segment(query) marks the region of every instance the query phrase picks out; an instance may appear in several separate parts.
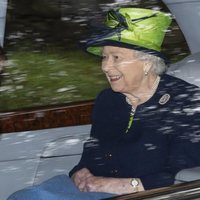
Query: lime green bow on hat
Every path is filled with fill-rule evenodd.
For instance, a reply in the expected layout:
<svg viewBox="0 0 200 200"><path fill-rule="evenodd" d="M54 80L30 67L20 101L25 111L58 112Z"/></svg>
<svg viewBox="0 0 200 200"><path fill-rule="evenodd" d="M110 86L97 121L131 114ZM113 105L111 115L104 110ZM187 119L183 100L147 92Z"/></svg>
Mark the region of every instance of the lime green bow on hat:
<svg viewBox="0 0 200 200"><path fill-rule="evenodd" d="M171 22L171 18L170 15L162 12L148 9L134 8L120 8L116 10L112 10L107 13L105 24L103 28L94 35L87 40L86 39L84 45L86 51L95 55L101 56L102 50L102 46L116 46L133 49L144 51L151 54L162 57L160 54L161 46L167 29Z"/></svg>

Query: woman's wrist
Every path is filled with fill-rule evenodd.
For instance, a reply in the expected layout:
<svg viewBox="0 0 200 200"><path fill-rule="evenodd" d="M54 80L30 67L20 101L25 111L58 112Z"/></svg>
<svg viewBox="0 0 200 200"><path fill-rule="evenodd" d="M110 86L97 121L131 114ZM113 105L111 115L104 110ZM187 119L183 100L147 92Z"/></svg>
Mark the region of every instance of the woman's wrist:
<svg viewBox="0 0 200 200"><path fill-rule="evenodd" d="M135 192L139 192L144 191L144 188L142 183L140 179L138 178L130 178L129 181L129 183L133 193Z"/></svg>

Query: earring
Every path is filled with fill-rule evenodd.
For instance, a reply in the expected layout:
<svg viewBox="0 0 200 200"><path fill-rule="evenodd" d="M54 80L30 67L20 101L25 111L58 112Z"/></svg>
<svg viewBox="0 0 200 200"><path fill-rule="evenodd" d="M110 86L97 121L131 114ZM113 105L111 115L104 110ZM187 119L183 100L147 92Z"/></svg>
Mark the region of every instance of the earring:
<svg viewBox="0 0 200 200"><path fill-rule="evenodd" d="M149 68L150 70L151 65L147 64L149 63L144 63L144 73L146 77L148 74Z"/></svg>

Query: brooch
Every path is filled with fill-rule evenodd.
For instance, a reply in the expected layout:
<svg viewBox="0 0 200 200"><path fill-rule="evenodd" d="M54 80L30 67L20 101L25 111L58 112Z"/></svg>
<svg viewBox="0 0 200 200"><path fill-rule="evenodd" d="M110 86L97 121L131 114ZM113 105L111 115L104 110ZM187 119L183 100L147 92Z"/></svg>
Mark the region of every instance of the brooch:
<svg viewBox="0 0 200 200"><path fill-rule="evenodd" d="M169 94L165 94L160 98L159 103L160 105L164 105L165 104L169 101L170 97L170 95Z"/></svg>

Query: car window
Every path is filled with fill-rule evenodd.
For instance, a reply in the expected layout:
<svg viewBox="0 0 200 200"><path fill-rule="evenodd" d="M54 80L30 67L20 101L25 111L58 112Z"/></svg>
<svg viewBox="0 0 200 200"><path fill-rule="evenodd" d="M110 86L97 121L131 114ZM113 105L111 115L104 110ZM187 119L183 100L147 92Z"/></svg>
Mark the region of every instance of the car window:
<svg viewBox="0 0 200 200"><path fill-rule="evenodd" d="M63 0L59 1L53 0L11 0L8 4L6 23L6 29L4 43L4 48L8 61L1 75L1 82L0 89L1 93L0 104L0 111L2 112L26 108L34 108L39 106L56 105L94 99L99 92L104 88L108 86L105 78L100 69L100 59L89 55L83 52L78 42L87 36L90 31L89 24L97 24L102 18L104 13L110 8L129 5L141 7L149 7L162 10L167 11L166 6L159 1L136 0L136 1L105 0L101 1L93 0L80 0L76 1L70 0ZM184 38L175 20L170 29L164 42L163 49L164 53L170 58L171 62L175 62L186 56L189 51Z"/></svg>

